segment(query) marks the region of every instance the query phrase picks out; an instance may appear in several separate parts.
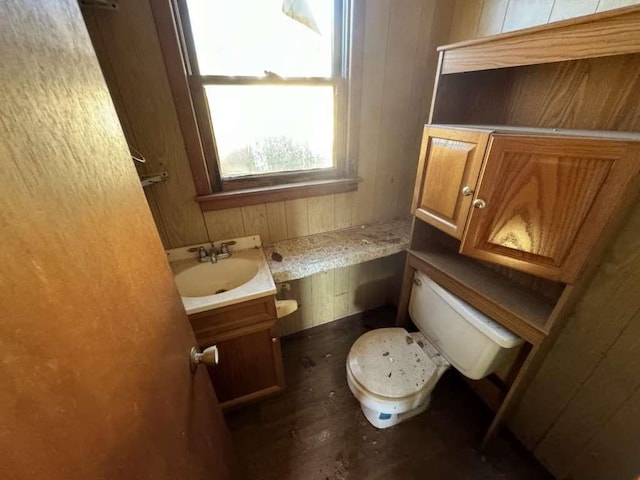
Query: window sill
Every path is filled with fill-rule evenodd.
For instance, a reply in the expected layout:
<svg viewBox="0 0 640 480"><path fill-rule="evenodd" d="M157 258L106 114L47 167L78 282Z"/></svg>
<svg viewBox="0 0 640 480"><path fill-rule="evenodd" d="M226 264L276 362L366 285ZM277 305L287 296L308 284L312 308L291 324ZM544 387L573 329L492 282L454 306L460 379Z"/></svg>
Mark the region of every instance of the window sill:
<svg viewBox="0 0 640 480"><path fill-rule="evenodd" d="M202 211L211 211L258 204L324 195L343 193L357 191L358 185L363 179L359 177L311 181L264 187L245 189L221 192L208 195L198 196L194 199L200 203Z"/></svg>

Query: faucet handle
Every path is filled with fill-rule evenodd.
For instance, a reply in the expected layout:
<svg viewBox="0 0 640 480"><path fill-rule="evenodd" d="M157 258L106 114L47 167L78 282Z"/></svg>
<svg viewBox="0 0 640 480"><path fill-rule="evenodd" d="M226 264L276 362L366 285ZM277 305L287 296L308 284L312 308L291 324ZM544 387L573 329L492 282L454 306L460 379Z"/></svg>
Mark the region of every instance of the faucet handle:
<svg viewBox="0 0 640 480"><path fill-rule="evenodd" d="M224 254L229 253L230 253L229 247L236 244L236 241L231 241L229 242L225 242L221 243L220 248L220 253Z"/></svg>
<svg viewBox="0 0 640 480"><path fill-rule="evenodd" d="M203 259L208 257L208 254L206 250L203 246L199 246L197 252L198 250L198 255L199 259Z"/></svg>

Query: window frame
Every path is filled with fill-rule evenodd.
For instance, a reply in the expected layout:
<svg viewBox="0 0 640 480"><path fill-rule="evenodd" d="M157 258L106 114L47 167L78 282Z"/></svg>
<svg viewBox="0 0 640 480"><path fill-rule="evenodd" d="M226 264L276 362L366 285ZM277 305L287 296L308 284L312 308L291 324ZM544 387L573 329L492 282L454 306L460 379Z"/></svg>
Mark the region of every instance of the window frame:
<svg viewBox="0 0 640 480"><path fill-rule="evenodd" d="M362 180L356 176L355 149L353 143L347 141L354 114L351 102L353 59L352 37L353 33L353 2L349 0L335 0L333 73L331 78L317 77L291 78L284 79L269 77L235 77L200 75L188 15L186 0L150 0L168 75L198 195L196 199L205 211L264 202L357 190L357 184ZM331 85L334 89L334 166L330 168L260 174L222 179L215 144L215 138L204 90L205 85Z"/></svg>

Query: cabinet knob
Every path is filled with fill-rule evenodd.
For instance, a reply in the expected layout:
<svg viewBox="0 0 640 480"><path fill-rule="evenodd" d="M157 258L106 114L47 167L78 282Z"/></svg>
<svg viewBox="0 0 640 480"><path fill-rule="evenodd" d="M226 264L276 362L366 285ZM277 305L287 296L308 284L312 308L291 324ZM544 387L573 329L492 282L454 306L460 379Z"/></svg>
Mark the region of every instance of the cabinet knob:
<svg viewBox="0 0 640 480"><path fill-rule="evenodd" d="M273 342L271 343L276 343L278 342L278 338L276 337L272 337L271 341Z"/></svg>
<svg viewBox="0 0 640 480"><path fill-rule="evenodd" d="M486 207L486 203L484 200L480 199L475 199L472 204L474 208L479 209L483 209Z"/></svg>
<svg viewBox="0 0 640 480"><path fill-rule="evenodd" d="M467 196L471 196L474 192L471 187L468 186L464 186L461 191L462 195L466 197Z"/></svg>

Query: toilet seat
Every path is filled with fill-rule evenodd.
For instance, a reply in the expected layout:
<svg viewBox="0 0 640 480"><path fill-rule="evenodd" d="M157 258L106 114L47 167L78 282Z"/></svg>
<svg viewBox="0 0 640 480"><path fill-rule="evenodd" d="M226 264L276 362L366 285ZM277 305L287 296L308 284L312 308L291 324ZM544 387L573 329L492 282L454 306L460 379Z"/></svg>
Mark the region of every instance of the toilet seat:
<svg viewBox="0 0 640 480"><path fill-rule="evenodd" d="M450 365L426 340L421 333L408 333L404 328L384 328L370 331L358 338L352 347L347 359L347 378L351 391L363 405L377 411L397 414L410 411L424 404L428 399L431 391L444 371Z"/></svg>
<svg viewBox="0 0 640 480"><path fill-rule="evenodd" d="M358 338L352 347L348 359L348 365L355 380L373 394L387 398L401 398L417 393L427 385L433 376L437 367L415 340L403 328L384 328L370 331Z"/></svg>

